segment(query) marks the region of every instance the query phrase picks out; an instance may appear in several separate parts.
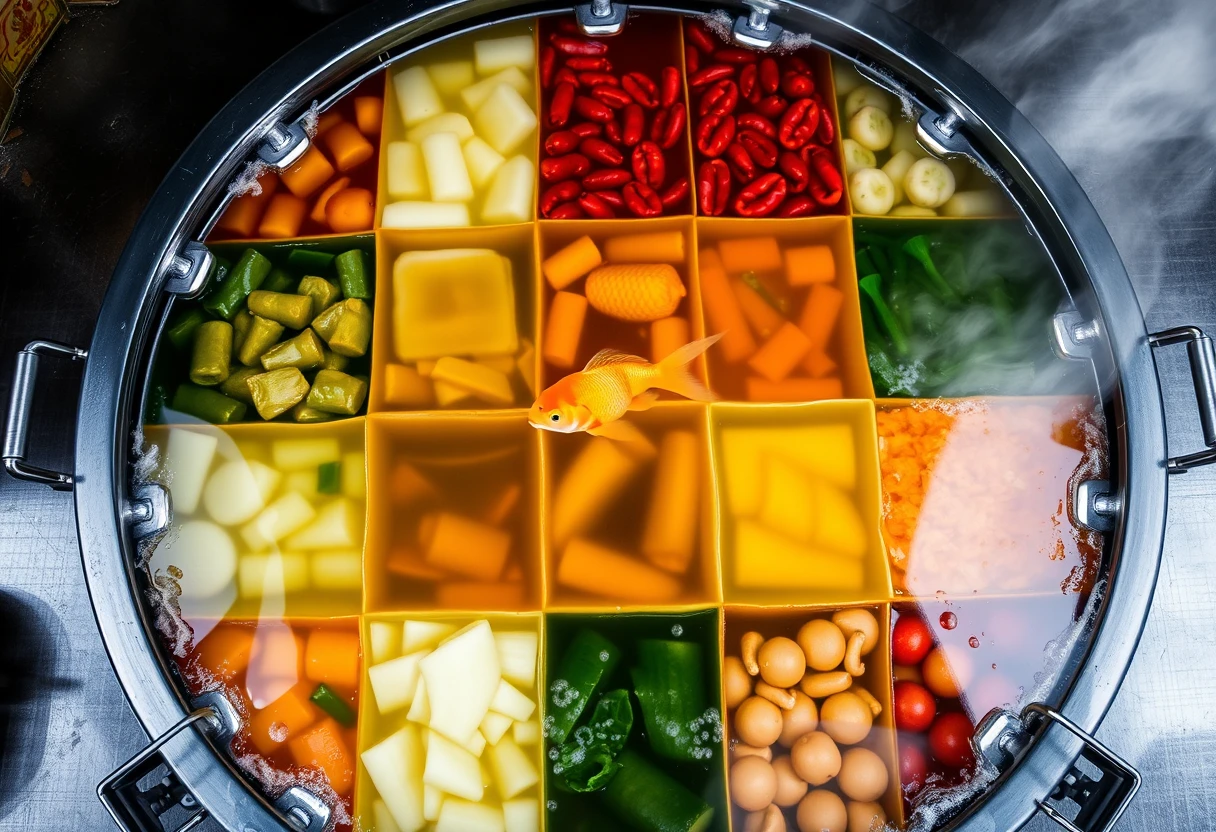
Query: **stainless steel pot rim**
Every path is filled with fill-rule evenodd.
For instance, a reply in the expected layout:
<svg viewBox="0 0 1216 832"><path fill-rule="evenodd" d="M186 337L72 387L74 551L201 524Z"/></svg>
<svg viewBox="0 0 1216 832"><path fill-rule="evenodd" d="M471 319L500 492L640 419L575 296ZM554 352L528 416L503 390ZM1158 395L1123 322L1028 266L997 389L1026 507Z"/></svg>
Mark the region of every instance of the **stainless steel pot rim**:
<svg viewBox="0 0 1216 832"><path fill-rule="evenodd" d="M129 484L127 453L140 360L162 285L157 277L207 219L207 212L276 122L290 122L337 81L349 85L362 67L395 58L453 32L508 19L571 11L571 7L545 2L520 5L498 0L406 4L381 0L335 23L274 64L217 114L179 160L149 204L121 257L102 309L83 380L76 441L76 511L85 574L100 629L120 681L137 716L151 736L160 735L188 711L150 643L154 636L134 588L132 546L121 521ZM1110 704L1133 655L1155 584L1164 532L1166 492L1164 411L1147 332L1127 274L1104 226L1075 179L1035 129L981 76L934 41L888 13L857 0L823 0L812 5L783 0L773 17L790 30L810 33L820 46L847 56L863 55L887 68L940 107L955 112L970 139L1014 181L1037 230L1065 273L1088 276L1092 291L1075 296L1081 314L1098 322L1104 348L1095 353L1095 366L1105 379L1112 426L1111 470L1123 506L1115 530L1111 568L1119 573L1103 599L1092 647L1079 662L1059 712L1086 731L1093 732ZM229 767L218 765L211 746L196 732L185 730L161 749L166 761L217 822L232 830L291 829ZM1030 748L1021 764L957 827L968 831L1018 827L1036 811L1035 795L1045 796L1065 773L1081 746L1067 733L1055 729ZM750 11L741 0L718 4L677 2L634 9L696 13L725 9L736 15ZM231 124L248 126L234 136Z"/></svg>

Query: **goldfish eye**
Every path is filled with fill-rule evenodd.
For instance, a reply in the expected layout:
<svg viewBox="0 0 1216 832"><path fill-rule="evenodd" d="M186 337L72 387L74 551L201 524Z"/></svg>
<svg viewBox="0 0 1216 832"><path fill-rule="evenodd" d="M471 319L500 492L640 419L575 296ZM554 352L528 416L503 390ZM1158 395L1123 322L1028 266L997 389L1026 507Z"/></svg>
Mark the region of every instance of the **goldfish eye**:
<svg viewBox="0 0 1216 832"><path fill-rule="evenodd" d="M560 420L560 416L558 413L554 413L551 417L552 421L556 422Z"/></svg>

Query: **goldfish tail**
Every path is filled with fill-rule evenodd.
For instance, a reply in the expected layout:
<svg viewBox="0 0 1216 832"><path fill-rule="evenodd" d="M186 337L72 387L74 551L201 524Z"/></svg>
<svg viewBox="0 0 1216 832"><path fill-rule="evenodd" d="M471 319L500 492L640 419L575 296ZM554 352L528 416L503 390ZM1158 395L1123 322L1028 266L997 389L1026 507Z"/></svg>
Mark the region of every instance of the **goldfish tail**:
<svg viewBox="0 0 1216 832"><path fill-rule="evenodd" d="M688 366L726 333L719 333L685 345L676 350L657 364L658 374L653 386L665 390L676 393L694 401L713 402L718 398L694 376Z"/></svg>

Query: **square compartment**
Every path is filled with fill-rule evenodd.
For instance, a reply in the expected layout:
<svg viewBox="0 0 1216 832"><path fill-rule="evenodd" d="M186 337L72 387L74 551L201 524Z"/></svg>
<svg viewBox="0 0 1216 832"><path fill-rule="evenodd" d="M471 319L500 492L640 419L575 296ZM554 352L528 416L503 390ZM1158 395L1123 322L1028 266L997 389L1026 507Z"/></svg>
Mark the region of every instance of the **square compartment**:
<svg viewBox="0 0 1216 832"><path fill-rule="evenodd" d="M369 541L365 566L368 611L455 609L508 611L540 609L542 593L539 511L540 444L536 432L516 414L488 413L476 415L428 416L376 416L369 425L371 499L369 513Z"/></svg>

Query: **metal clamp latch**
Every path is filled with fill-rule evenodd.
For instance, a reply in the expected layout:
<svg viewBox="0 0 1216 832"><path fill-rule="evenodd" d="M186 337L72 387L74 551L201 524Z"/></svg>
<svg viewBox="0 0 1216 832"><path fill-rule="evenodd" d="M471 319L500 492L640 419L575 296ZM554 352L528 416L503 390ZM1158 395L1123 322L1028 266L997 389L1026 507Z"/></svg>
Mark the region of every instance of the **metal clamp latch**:
<svg viewBox="0 0 1216 832"><path fill-rule="evenodd" d="M160 534L169 526L171 515L171 499L168 491L158 483L149 482L136 485L132 488L132 498L125 503L123 510L123 518L130 527L132 538L137 541Z"/></svg>
<svg viewBox="0 0 1216 832"><path fill-rule="evenodd" d="M626 4L610 2L612 0L591 0L591 2L575 5L576 20L584 35L598 37L616 35L622 30L629 10Z"/></svg>
<svg viewBox="0 0 1216 832"><path fill-rule="evenodd" d="M72 490L75 481L73 475L26 464L29 420L40 356L47 355L63 355L75 360L87 359L87 351L53 342L39 340L28 343L18 354L5 427L2 458L6 469L10 475L16 478L44 484L55 490Z"/></svg>
<svg viewBox="0 0 1216 832"><path fill-rule="evenodd" d="M1199 467L1216 462L1216 355L1211 338L1197 327L1189 326L1166 330L1148 335L1148 342L1152 348L1186 343L1203 436L1208 450L1167 459L1167 469L1170 474L1184 473L1191 468Z"/></svg>
<svg viewBox="0 0 1216 832"><path fill-rule="evenodd" d="M760 50L767 50L776 44L783 32L783 28L770 20L771 13L779 10L779 4L774 0L745 0L746 5L750 7L749 14L736 18L732 31L732 35L736 43L749 48Z"/></svg>
<svg viewBox="0 0 1216 832"><path fill-rule="evenodd" d="M964 124L962 117L951 109L942 114L926 109L917 121L916 132L918 140L923 147L934 155L940 157L966 156L975 159L980 158L962 128Z"/></svg>
<svg viewBox="0 0 1216 832"><path fill-rule="evenodd" d="M1073 518L1076 524L1097 532L1108 533L1114 530L1119 513L1122 507L1122 500L1109 481L1101 480L1085 480L1077 483L1072 503Z"/></svg>
<svg viewBox="0 0 1216 832"><path fill-rule="evenodd" d="M1054 314L1052 321L1053 351L1062 358L1080 360L1092 358L1092 347L1101 334L1096 321L1087 319L1074 309Z"/></svg>
<svg viewBox="0 0 1216 832"><path fill-rule="evenodd" d="M166 270L165 291L187 298L197 298L206 286L216 268L216 258L202 242L187 242L181 253L173 256Z"/></svg>
<svg viewBox="0 0 1216 832"><path fill-rule="evenodd" d="M278 171L282 171L292 166L302 157L309 147L310 140L302 124L298 122L287 125L277 122L270 127L266 135L265 140L258 148L257 155L262 162Z"/></svg>

